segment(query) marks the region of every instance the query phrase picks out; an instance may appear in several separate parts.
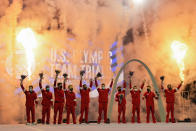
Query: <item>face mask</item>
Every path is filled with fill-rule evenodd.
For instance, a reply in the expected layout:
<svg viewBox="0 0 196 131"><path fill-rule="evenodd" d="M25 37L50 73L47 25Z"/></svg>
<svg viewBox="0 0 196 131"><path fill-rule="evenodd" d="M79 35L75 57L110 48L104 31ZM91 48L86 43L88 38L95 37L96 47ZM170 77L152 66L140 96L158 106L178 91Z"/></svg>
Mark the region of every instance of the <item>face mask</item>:
<svg viewBox="0 0 196 131"><path fill-rule="evenodd" d="M134 89L134 91L137 91L137 89Z"/></svg>
<svg viewBox="0 0 196 131"><path fill-rule="evenodd" d="M50 89L49 88L45 88L47 89L45 90L49 92Z"/></svg>
<svg viewBox="0 0 196 131"><path fill-rule="evenodd" d="M105 89L105 86L102 86L102 89Z"/></svg>
<svg viewBox="0 0 196 131"><path fill-rule="evenodd" d="M70 90L72 93L73 89L73 88L71 88Z"/></svg>
<svg viewBox="0 0 196 131"><path fill-rule="evenodd" d="M149 92L152 90L148 89L146 90Z"/></svg>
<svg viewBox="0 0 196 131"><path fill-rule="evenodd" d="M122 89L118 89L119 93L121 90Z"/></svg>
<svg viewBox="0 0 196 131"><path fill-rule="evenodd" d="M86 88L88 87L84 87L84 90L88 89Z"/></svg>
<svg viewBox="0 0 196 131"><path fill-rule="evenodd" d="M60 86L57 88L62 89L62 86Z"/></svg>
<svg viewBox="0 0 196 131"><path fill-rule="evenodd" d="M33 92L33 89L31 88L28 90L31 92Z"/></svg>
<svg viewBox="0 0 196 131"><path fill-rule="evenodd" d="M170 90L172 89L172 86L170 84L166 87Z"/></svg>

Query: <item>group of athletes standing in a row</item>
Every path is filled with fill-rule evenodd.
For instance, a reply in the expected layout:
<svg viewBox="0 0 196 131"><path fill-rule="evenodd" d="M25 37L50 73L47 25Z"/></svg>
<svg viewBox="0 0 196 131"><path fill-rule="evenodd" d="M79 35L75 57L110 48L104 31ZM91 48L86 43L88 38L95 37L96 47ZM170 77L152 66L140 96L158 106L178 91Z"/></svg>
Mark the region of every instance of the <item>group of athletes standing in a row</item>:
<svg viewBox="0 0 196 131"><path fill-rule="evenodd" d="M38 74L40 77L39 84L42 94L42 123L50 124L50 111L52 106L54 105L54 117L53 124L56 124L57 113L58 115L58 124L62 124L62 116L64 107L65 99L67 100L65 105L67 113L67 117L66 122L68 125L70 122L70 114L72 114L73 124L76 124L75 108L76 106L76 96L73 90L73 85L66 85L66 81L68 80L68 74L63 74L64 79L63 83L57 81L60 71L56 70L56 74L54 82L54 101L53 99L53 95L50 90L50 86L47 84L44 90L42 86L43 73ZM111 80L110 87L106 88L103 82L100 87L97 80L102 75L98 73L94 81L96 87L99 94L98 103L99 101L98 118L97 124L100 124L101 120L102 112L104 112L104 122L107 123L107 117L108 97L110 90L113 85L113 79ZM83 121L83 115L85 112L85 123L88 123L88 119L89 105L90 99L89 94L93 85L93 79L90 80L90 85L88 88L87 84L83 84L83 77L85 70L80 72L81 77L80 82L81 106L79 122L81 124ZM28 92L23 85L23 80L27 77L24 75L21 76L21 81L20 85L26 96L26 105L27 125L31 124L30 123L30 113L32 117L32 124L36 124L35 121L35 104L37 104L37 94L33 90L33 86L30 84ZM174 116L174 112L175 92L181 87L183 82L181 82L179 86L175 89L172 88L171 84L167 84L167 89L164 89L163 85L164 77L161 77L161 89L165 92L166 102L166 112L167 110L166 121L168 124L169 120L169 115L171 111L171 122L175 123ZM138 90L137 86L132 86L131 77L132 79L133 72L130 72L130 77L129 86L132 99L132 123L134 123L135 117L135 112L137 112L137 122L140 123L140 99L141 93L145 85L145 79ZM154 114L155 111L154 106L154 99L159 99L159 93L151 91L151 86L147 85L147 91L143 95L142 99L146 99L146 111L147 113L146 122L149 123L150 111L152 115L152 119L153 123L157 123ZM126 105L125 88L126 90L126 81L123 82L123 87L119 86L117 88L117 92L115 96L115 101L118 102L118 123L121 122L120 118L122 114L122 123L126 123L125 117Z"/></svg>

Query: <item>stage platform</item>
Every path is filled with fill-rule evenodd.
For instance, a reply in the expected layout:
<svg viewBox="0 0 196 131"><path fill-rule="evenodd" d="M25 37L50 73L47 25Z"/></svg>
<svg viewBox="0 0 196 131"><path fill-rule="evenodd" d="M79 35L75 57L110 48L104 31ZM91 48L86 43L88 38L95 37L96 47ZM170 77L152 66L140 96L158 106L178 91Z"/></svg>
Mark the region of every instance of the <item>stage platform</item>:
<svg viewBox="0 0 196 131"><path fill-rule="evenodd" d="M34 126L32 125L28 125L28 126L23 124L11 125L0 125L0 131L196 131L196 123L173 123L175 124L170 123L168 124L164 123L148 124L144 123L140 124L134 124L130 123L124 124L118 124L114 123L110 124L98 124L100 125L93 123L95 124L87 124L89 125L84 124L80 124L72 125L74 124L66 125L68 124L54 125L41 125L39 124Z"/></svg>

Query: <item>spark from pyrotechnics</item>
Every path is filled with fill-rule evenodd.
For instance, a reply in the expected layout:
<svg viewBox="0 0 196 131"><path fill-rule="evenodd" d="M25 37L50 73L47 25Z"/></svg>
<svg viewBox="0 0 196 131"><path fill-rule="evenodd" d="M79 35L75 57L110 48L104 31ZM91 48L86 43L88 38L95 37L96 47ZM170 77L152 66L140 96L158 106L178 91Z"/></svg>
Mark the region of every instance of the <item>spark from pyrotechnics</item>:
<svg viewBox="0 0 196 131"><path fill-rule="evenodd" d="M28 78L31 79L32 71L32 67L35 63L35 58L33 50L35 47L36 49L37 43L34 32L31 30L33 29L27 28L23 29L22 29L17 36L17 41L22 44L25 50L27 64L28 66L27 65Z"/></svg>
<svg viewBox="0 0 196 131"><path fill-rule="evenodd" d="M185 70L184 59L185 56L188 49L187 45L178 41L173 41L171 45L171 47L173 54L173 58L175 59L180 71L180 74L179 74L182 81L184 81L184 75L183 71Z"/></svg>

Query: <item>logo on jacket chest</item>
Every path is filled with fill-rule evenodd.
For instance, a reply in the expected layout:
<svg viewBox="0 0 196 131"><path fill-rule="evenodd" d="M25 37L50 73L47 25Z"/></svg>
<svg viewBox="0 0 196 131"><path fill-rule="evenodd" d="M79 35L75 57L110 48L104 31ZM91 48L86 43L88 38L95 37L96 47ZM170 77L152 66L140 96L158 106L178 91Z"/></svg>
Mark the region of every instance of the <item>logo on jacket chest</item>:
<svg viewBox="0 0 196 131"><path fill-rule="evenodd" d="M117 96L122 97L124 97L124 95L125 94L121 93Z"/></svg>

